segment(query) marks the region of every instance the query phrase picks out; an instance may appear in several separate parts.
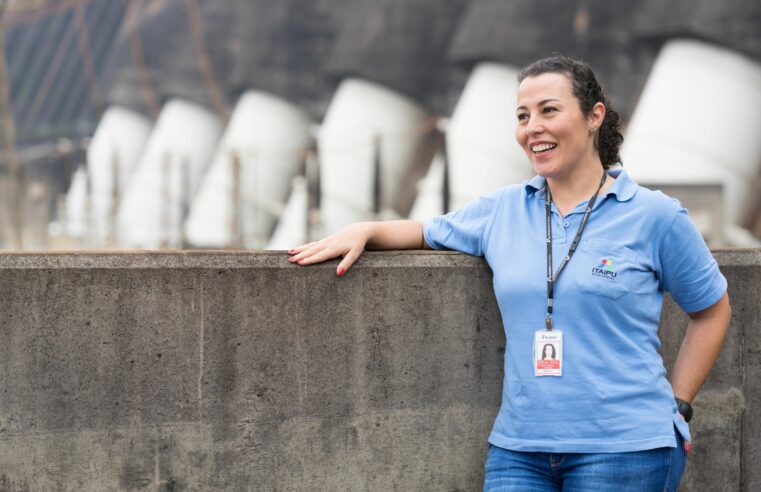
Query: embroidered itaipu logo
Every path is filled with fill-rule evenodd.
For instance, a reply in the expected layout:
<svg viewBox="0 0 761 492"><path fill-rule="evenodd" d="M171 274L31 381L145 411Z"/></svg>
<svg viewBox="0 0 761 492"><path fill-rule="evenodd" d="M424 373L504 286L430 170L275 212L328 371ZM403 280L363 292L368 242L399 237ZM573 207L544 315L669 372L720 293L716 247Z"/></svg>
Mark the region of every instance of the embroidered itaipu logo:
<svg viewBox="0 0 761 492"><path fill-rule="evenodd" d="M603 258L597 267L592 268L592 275L599 276L611 279L616 278L617 274L613 268L613 264L612 260Z"/></svg>

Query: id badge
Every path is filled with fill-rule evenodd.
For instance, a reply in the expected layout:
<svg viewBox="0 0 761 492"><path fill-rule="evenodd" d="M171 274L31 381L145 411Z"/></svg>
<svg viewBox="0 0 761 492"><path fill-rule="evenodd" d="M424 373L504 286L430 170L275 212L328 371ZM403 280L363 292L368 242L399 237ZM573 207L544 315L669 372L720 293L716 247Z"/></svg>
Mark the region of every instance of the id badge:
<svg viewBox="0 0 761 492"><path fill-rule="evenodd" d="M544 330L535 332L535 337L533 353L534 371L536 376L562 376L563 336L561 331L554 330L550 331Z"/></svg>

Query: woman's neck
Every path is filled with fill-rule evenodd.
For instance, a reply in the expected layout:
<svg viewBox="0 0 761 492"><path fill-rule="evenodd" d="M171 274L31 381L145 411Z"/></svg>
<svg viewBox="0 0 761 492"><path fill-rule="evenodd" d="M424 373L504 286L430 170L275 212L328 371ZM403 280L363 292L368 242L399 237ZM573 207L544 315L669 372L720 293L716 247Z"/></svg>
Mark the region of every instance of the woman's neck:
<svg viewBox="0 0 761 492"><path fill-rule="evenodd" d="M601 164L593 166L587 166L571 175L562 177L546 178L551 191L552 199L561 215L565 215L574 209L581 203L590 199L598 188L604 170ZM615 179L611 176L608 176L600 192L607 190Z"/></svg>

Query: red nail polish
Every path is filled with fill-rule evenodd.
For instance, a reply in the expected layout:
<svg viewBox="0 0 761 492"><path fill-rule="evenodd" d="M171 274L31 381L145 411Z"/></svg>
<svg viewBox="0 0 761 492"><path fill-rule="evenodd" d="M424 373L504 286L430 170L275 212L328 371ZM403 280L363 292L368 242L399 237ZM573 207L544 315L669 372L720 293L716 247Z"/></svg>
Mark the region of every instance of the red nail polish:
<svg viewBox="0 0 761 492"><path fill-rule="evenodd" d="M684 445L684 449L687 454L690 454L692 450L692 446L690 442L685 442Z"/></svg>
<svg viewBox="0 0 761 492"><path fill-rule="evenodd" d="M339 267L337 271L337 275L340 277L342 277L345 273L345 269Z"/></svg>

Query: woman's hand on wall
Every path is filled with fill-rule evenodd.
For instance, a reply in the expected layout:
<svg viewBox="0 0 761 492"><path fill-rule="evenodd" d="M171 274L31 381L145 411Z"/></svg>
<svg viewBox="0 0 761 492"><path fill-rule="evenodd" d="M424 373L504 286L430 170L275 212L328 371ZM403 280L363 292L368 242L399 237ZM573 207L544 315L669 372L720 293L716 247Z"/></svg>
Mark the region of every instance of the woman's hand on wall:
<svg viewBox="0 0 761 492"><path fill-rule="evenodd" d="M337 276L342 276L362 253L371 233L373 223L356 223L342 229L338 232L321 240L302 245L288 251L291 256L288 261L302 265L308 265L325 261L342 256L343 258L336 270Z"/></svg>
<svg viewBox="0 0 761 492"><path fill-rule="evenodd" d="M288 251L290 257L287 261L304 266L325 261L342 256L343 258L336 270L337 276L343 276L359 257L365 248L385 250L394 249L427 249L423 237L422 223L406 220L382 222L360 222L346 227L334 234L321 240L299 246Z"/></svg>

